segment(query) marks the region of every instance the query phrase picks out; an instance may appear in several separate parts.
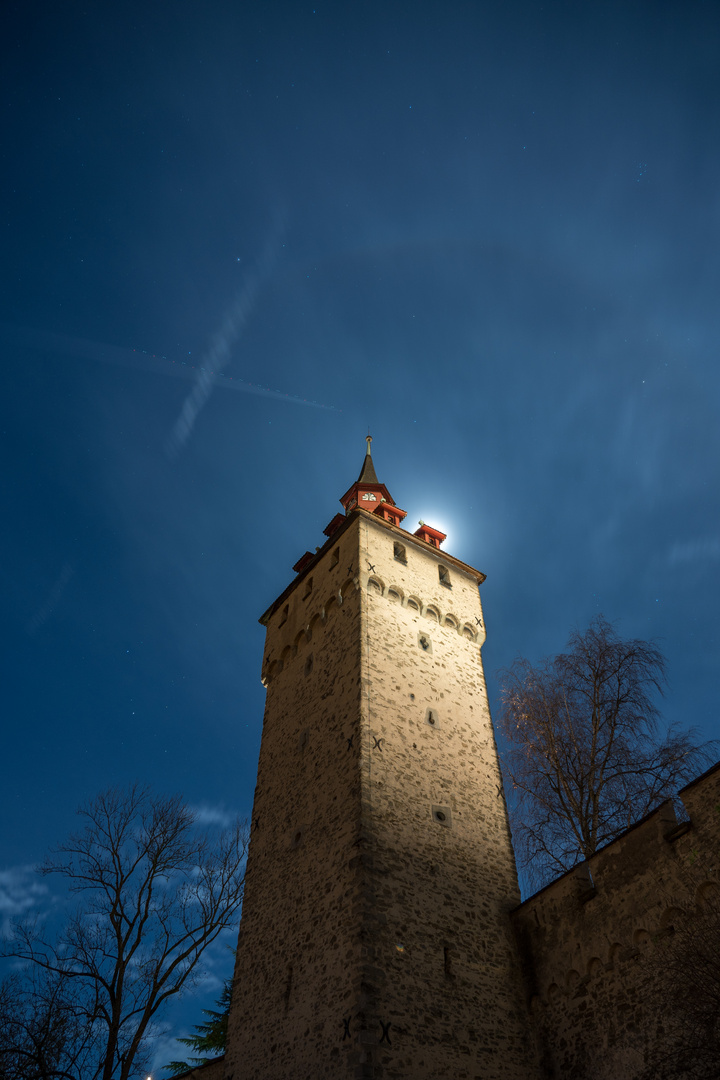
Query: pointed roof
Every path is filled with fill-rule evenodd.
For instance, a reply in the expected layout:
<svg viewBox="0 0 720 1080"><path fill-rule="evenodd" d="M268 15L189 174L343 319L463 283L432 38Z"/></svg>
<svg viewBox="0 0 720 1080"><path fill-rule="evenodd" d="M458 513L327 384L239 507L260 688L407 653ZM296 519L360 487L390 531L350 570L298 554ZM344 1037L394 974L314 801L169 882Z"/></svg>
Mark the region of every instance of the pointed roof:
<svg viewBox="0 0 720 1080"><path fill-rule="evenodd" d="M379 497L374 506L375 510L381 503L395 506L394 500L385 486L378 481L371 453L371 446L372 438L369 434L366 438L367 448L361 471L359 477L347 492L340 499L347 513L357 504L363 493L369 493L372 489ZM368 504L364 508L372 510L368 499Z"/></svg>
<svg viewBox="0 0 720 1080"><path fill-rule="evenodd" d="M367 446L367 450L362 469L357 481L358 484L370 484L377 485L379 482L377 478L371 454L371 448L372 436L368 435L366 438Z"/></svg>

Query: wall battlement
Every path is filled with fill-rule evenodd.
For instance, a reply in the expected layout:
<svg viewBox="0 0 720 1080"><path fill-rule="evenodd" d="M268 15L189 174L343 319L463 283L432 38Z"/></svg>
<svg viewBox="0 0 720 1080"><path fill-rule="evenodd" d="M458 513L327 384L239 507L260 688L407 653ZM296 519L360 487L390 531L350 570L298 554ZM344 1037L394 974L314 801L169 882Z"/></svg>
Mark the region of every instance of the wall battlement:
<svg viewBox="0 0 720 1080"><path fill-rule="evenodd" d="M656 960L665 939L701 910L708 893L720 884L717 855L720 844L720 762L680 792L687 818L677 818L672 802L666 802L579 867L566 874L520 905L512 914L526 964L531 1010L536 1020L549 1075L620 1078L639 1075L658 1034L659 1018L650 1015L652 991L663 967Z"/></svg>

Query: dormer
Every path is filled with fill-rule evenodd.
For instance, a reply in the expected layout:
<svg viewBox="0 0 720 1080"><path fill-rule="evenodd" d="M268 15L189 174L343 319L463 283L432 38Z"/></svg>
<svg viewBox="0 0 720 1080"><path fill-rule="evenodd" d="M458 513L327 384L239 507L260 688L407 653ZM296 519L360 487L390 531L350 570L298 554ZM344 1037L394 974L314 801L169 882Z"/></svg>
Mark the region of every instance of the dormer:
<svg viewBox="0 0 720 1080"><path fill-rule="evenodd" d="M421 521L419 524L419 528L415 531L414 535L426 542L439 549L442 542L446 539L447 535L429 526L425 523Z"/></svg>

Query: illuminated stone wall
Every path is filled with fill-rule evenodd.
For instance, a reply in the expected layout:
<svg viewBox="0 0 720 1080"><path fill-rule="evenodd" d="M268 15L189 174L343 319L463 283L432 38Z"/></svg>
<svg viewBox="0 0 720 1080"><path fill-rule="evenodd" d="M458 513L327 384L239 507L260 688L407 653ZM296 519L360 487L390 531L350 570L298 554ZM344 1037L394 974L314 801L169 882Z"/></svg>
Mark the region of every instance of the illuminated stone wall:
<svg viewBox="0 0 720 1080"><path fill-rule="evenodd" d="M519 897L480 652L484 634L476 573L412 535L357 510L269 611L263 668L267 697L225 1072L233 1080L368 1077L426 1080L531 1080L539 1075L530 1056L525 993L509 914Z"/></svg>
<svg viewBox="0 0 720 1080"><path fill-rule="evenodd" d="M720 849L720 764L684 789L681 795L689 820L678 823L672 804L668 802L602 850L578 871L566 874L520 906L512 918L524 948L531 994L531 1012L547 1076L577 1080L637 1080L659 1050L671 1048L667 993L672 971L665 962L675 934L682 932L689 920L701 918L709 893L718 887L717 854Z"/></svg>

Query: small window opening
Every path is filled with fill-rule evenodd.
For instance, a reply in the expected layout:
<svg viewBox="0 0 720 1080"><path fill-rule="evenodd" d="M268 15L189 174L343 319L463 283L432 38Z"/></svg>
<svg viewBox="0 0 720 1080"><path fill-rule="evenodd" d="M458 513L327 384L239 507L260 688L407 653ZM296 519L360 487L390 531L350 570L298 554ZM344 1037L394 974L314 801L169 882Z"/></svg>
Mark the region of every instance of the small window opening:
<svg viewBox="0 0 720 1080"><path fill-rule="evenodd" d="M450 588L451 584L449 570L445 566L439 565L439 578L440 584L446 587Z"/></svg>
<svg viewBox="0 0 720 1080"><path fill-rule="evenodd" d="M331 564L331 568L335 567L339 562L340 554L339 547L333 551L332 555Z"/></svg>
<svg viewBox="0 0 720 1080"><path fill-rule="evenodd" d="M407 560L405 547L401 544L397 542L394 542L394 559L402 563L406 564Z"/></svg>
<svg viewBox="0 0 720 1080"><path fill-rule="evenodd" d="M420 634L418 637L418 643L421 649L425 652L432 652L431 642L430 638L424 634Z"/></svg>
<svg viewBox="0 0 720 1080"><path fill-rule="evenodd" d="M313 578L311 577L307 579L305 591L303 595L303 599L305 599L311 594L313 587Z"/></svg>
<svg viewBox="0 0 720 1080"><path fill-rule="evenodd" d="M304 673L307 677L312 671L313 667L313 657L311 653L307 658L305 664L304 669Z"/></svg>
<svg viewBox="0 0 720 1080"><path fill-rule="evenodd" d="M447 806L432 806L432 819L438 824L448 828L452 828L452 814L450 808Z"/></svg>
<svg viewBox="0 0 720 1080"><path fill-rule="evenodd" d="M279 624L280 627L287 621L289 610L289 605L285 605L282 614Z"/></svg>
<svg viewBox="0 0 720 1080"><path fill-rule="evenodd" d="M437 710L433 708L428 708L426 714L426 723L430 726L438 729L440 725L439 720L439 715Z"/></svg>

